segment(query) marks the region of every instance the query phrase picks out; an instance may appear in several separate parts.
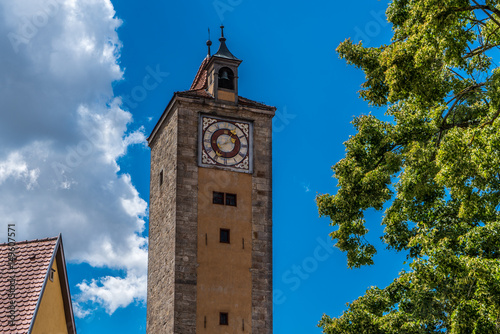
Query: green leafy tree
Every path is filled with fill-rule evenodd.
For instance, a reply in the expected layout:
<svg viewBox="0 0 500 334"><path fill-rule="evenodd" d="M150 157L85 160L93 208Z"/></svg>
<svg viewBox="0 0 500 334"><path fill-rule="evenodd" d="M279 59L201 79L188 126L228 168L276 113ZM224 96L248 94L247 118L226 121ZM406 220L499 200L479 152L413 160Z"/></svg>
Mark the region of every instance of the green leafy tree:
<svg viewBox="0 0 500 334"><path fill-rule="evenodd" d="M388 248L407 253L410 269L403 272L385 289L373 287L363 296L348 305L348 309L337 319L324 315L319 324L325 333L369 333L471 333L479 334L500 333L500 70L495 61L500 56L500 0L393 0L386 13L394 34L390 44L372 48L346 40L336 50L347 62L363 70L366 78L359 95L371 105L386 108L384 119L369 115L357 117L352 121L358 133L346 142L346 156L332 168L338 181L338 193L317 196L317 202L320 215L329 217L334 230L330 235L337 241L336 246L346 252L349 267L371 265L377 249L364 238L368 231L363 214L368 209L385 210L382 223L385 227L382 239Z"/></svg>

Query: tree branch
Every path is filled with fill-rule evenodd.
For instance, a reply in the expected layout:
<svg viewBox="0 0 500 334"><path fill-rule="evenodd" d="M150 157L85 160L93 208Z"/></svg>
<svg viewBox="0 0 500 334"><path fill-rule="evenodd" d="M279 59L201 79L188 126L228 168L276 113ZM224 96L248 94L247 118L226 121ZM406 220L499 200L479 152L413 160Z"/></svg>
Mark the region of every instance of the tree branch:
<svg viewBox="0 0 500 334"><path fill-rule="evenodd" d="M473 91L485 85L485 82L470 86L466 88L454 96L448 103L454 100L455 98L455 101L452 106L448 109L448 113L443 117L443 126L444 126L447 119L449 115L450 115L457 103L463 100L464 95ZM455 73L453 70L452 71Z"/></svg>
<svg viewBox="0 0 500 334"><path fill-rule="evenodd" d="M482 45L482 46L475 48L477 49L472 50L463 57L466 59L472 57L478 54L484 53L486 51L495 47L497 47L500 45Z"/></svg>
<svg viewBox="0 0 500 334"><path fill-rule="evenodd" d="M492 119L484 123L480 126L480 128L484 128L486 125L490 125L497 119L500 114L500 107L493 116Z"/></svg>
<svg viewBox="0 0 500 334"><path fill-rule="evenodd" d="M498 16L500 16L500 11L495 8L493 8L488 5L479 5L476 0L471 0L477 5L471 7L477 7L474 9L480 9L494 22L500 27L500 22L499 22L486 10L489 10L494 13Z"/></svg>
<svg viewBox="0 0 500 334"><path fill-rule="evenodd" d="M482 124L479 128L482 129L487 125L491 125L498 117L500 114L500 107L493 116L492 119ZM469 147L471 145L475 138L475 134L477 133L474 133L469 143Z"/></svg>

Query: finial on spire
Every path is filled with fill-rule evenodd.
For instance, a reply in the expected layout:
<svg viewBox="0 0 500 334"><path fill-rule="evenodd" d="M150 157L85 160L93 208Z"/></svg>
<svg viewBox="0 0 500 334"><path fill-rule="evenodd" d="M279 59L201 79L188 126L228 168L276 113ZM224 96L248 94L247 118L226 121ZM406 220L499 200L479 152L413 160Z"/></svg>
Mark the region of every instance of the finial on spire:
<svg viewBox="0 0 500 334"><path fill-rule="evenodd" d="M222 25L220 26L221 30L221 39L220 40L224 39L225 41L224 32L224 25Z"/></svg>
<svg viewBox="0 0 500 334"><path fill-rule="evenodd" d="M210 28L208 28L208 39L206 43L206 44L208 48L208 57L211 57L211 52L210 48L212 44L212 41L210 39Z"/></svg>

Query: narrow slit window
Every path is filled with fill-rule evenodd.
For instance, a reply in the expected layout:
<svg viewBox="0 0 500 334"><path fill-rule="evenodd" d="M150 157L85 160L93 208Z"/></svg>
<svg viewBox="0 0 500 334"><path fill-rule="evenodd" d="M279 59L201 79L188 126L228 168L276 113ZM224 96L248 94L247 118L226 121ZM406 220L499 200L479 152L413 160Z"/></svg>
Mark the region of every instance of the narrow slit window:
<svg viewBox="0 0 500 334"><path fill-rule="evenodd" d="M228 229L220 229L220 243L230 243L230 230Z"/></svg>
<svg viewBox="0 0 500 334"><path fill-rule="evenodd" d="M219 324L222 325L228 325L228 313L222 312L220 312L220 320Z"/></svg>
<svg viewBox="0 0 500 334"><path fill-rule="evenodd" d="M159 185L162 186L163 182L163 170L161 170L159 176Z"/></svg>
<svg viewBox="0 0 500 334"><path fill-rule="evenodd" d="M237 206L237 199L236 194L226 194L226 205L231 206Z"/></svg>
<svg viewBox="0 0 500 334"><path fill-rule="evenodd" d="M217 204L224 205L224 193L222 192L213 192L213 204Z"/></svg>
<svg viewBox="0 0 500 334"><path fill-rule="evenodd" d="M51 269L49 275L50 282L51 280L53 283L54 279L54 274L56 270L52 268Z"/></svg>

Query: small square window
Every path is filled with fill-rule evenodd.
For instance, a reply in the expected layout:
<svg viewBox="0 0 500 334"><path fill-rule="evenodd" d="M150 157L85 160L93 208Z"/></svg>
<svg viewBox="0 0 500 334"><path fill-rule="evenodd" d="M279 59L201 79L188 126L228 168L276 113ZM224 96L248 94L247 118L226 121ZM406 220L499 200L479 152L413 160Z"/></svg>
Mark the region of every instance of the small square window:
<svg viewBox="0 0 500 334"><path fill-rule="evenodd" d="M228 229L220 229L220 243L230 243L230 230Z"/></svg>
<svg viewBox="0 0 500 334"><path fill-rule="evenodd" d="M228 325L228 313L221 312L220 315L220 325Z"/></svg>
<svg viewBox="0 0 500 334"><path fill-rule="evenodd" d="M213 192L213 204L219 204L223 205L224 203L224 193L220 192Z"/></svg>
<svg viewBox="0 0 500 334"><path fill-rule="evenodd" d="M226 205L231 206L236 206L237 201L236 200L236 194L226 194Z"/></svg>

